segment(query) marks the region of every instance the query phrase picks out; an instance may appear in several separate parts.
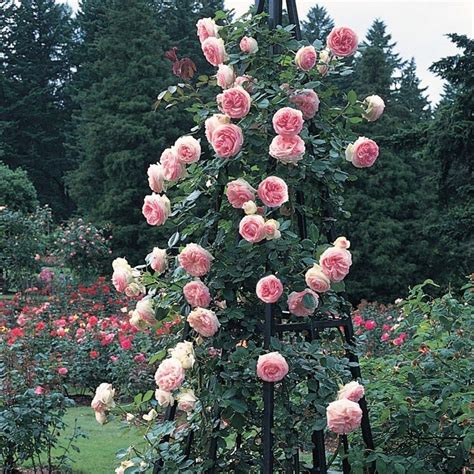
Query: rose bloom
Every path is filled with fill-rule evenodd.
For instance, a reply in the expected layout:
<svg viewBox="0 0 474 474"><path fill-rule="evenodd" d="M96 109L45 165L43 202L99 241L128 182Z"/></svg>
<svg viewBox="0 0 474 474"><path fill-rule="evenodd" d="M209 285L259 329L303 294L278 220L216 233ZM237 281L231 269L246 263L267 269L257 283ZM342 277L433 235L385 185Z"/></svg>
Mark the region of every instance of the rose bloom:
<svg viewBox="0 0 474 474"><path fill-rule="evenodd" d="M254 201L246 201L242 206L242 208L244 211L246 215L251 215L256 214L258 210L257 206Z"/></svg>
<svg viewBox="0 0 474 474"><path fill-rule="evenodd" d="M331 281L339 282L345 278L349 272L349 269L352 263L352 258L350 252L345 249L335 247L326 249L321 255L319 262L323 272L328 276Z"/></svg>
<svg viewBox="0 0 474 474"><path fill-rule="evenodd" d="M185 168L183 164L179 161L175 146L164 150L160 158L160 162L162 166L163 174L165 179L169 181L177 181L183 177L185 173Z"/></svg>
<svg viewBox="0 0 474 474"><path fill-rule="evenodd" d="M345 57L353 55L356 51L358 47L358 38L356 33L352 29L345 27L334 27L330 33L327 38L327 46L334 55L340 57Z"/></svg>
<svg viewBox="0 0 474 474"><path fill-rule="evenodd" d="M316 63L317 59L317 54L315 48L312 46L307 46L299 49L296 54L295 58L295 62L298 68L304 71L308 71L314 67Z"/></svg>
<svg viewBox="0 0 474 474"><path fill-rule="evenodd" d="M241 40L239 45L242 52L250 54L255 54L258 50L258 44L256 40L254 38L250 37L244 36Z"/></svg>
<svg viewBox="0 0 474 474"><path fill-rule="evenodd" d="M336 247L342 248L345 249L349 249L350 247L350 242L346 237L342 236L340 236L334 241L333 245Z"/></svg>
<svg viewBox="0 0 474 474"><path fill-rule="evenodd" d="M290 107L285 107L278 110L274 115L272 121L275 132L280 135L284 137L289 137L297 135L301 132L304 123L303 119L303 115L301 111Z"/></svg>
<svg viewBox="0 0 474 474"><path fill-rule="evenodd" d="M382 342L386 342L387 341L390 339L390 334L386 332L384 333L383 333L380 339Z"/></svg>
<svg viewBox="0 0 474 474"><path fill-rule="evenodd" d="M95 411L95 417L97 422L102 425L106 423L107 419L105 412L101 411ZM117 469L116 472L119 472ZM123 472L125 471L120 471Z"/></svg>
<svg viewBox="0 0 474 474"><path fill-rule="evenodd" d="M202 247L194 243L190 243L181 251L178 257L179 263L189 275L196 277L201 277L209 272L213 258L209 252Z"/></svg>
<svg viewBox="0 0 474 474"><path fill-rule="evenodd" d="M67 375L68 371L69 370L65 367L61 367L57 369L58 374L63 376Z"/></svg>
<svg viewBox="0 0 474 474"><path fill-rule="evenodd" d="M156 272L160 274L164 272L168 265L168 261L167 257L166 250L158 248L159 247L154 247L152 252L145 257L146 263Z"/></svg>
<svg viewBox="0 0 474 474"><path fill-rule="evenodd" d="M133 280L133 275L132 268L127 264L122 266L117 265L114 267L114 271L112 277L112 282L117 291L123 292ZM125 260L124 258L119 260ZM115 263L116 259L113 264Z"/></svg>
<svg viewBox="0 0 474 474"><path fill-rule="evenodd" d="M330 53L329 51L325 49L320 52L319 57L319 63L317 67L318 71L322 76L326 75L329 69L328 64L329 66L330 60Z"/></svg>
<svg viewBox="0 0 474 474"><path fill-rule="evenodd" d="M243 136L241 128L234 124L225 124L216 128L212 134L212 140L211 144L217 156L225 159L233 157L239 153L243 144Z"/></svg>
<svg viewBox="0 0 474 474"><path fill-rule="evenodd" d="M209 18L203 18L199 19L196 25L197 29L197 34L201 43L203 43L207 38L212 37L218 37L218 31L219 27L218 27L213 19Z"/></svg>
<svg viewBox="0 0 474 474"><path fill-rule="evenodd" d="M239 234L247 241L253 243L257 243L265 239L266 236L265 231L265 222L263 217L259 215L247 215L240 220L239 229Z"/></svg>
<svg viewBox="0 0 474 474"><path fill-rule="evenodd" d="M257 364L257 376L264 381L269 382L277 382L282 380L287 374L289 370L288 364L284 357L280 353L276 352L272 352L259 356Z"/></svg>
<svg viewBox="0 0 474 474"><path fill-rule="evenodd" d="M211 296L208 288L202 281L198 280L194 280L186 284L183 289L183 293L186 300L192 307L200 307L207 308L210 304L211 300Z"/></svg>
<svg viewBox="0 0 474 474"><path fill-rule="evenodd" d="M378 157L379 153L379 148L375 141L372 140L365 137L359 137L353 144L349 144L345 151L346 160L352 162L353 165L358 168L363 168L370 167L374 164Z"/></svg>
<svg viewBox="0 0 474 474"><path fill-rule="evenodd" d="M189 313L187 320L190 326L203 337L211 337L219 330L220 324L215 313L210 310L198 307Z"/></svg>
<svg viewBox="0 0 474 474"><path fill-rule="evenodd" d="M220 64L216 75L217 83L222 89L226 89L230 87L234 84L235 76L232 66L224 65L225 64Z"/></svg>
<svg viewBox="0 0 474 474"><path fill-rule="evenodd" d="M254 201L256 197L256 190L245 180L239 177L239 179L232 181L227 184L226 196L227 196L229 202L233 208L241 209L246 202L250 201Z"/></svg>
<svg viewBox="0 0 474 474"><path fill-rule="evenodd" d="M174 146L178 161L183 164L188 164L196 162L199 160L201 153L201 149L200 142L191 136L184 136L177 139Z"/></svg>
<svg viewBox="0 0 474 474"><path fill-rule="evenodd" d="M271 207L279 207L284 203L288 201L288 189L287 185L284 180L278 177L274 176L269 176L260 183L258 187L258 195L261 200L266 206Z"/></svg>
<svg viewBox="0 0 474 474"><path fill-rule="evenodd" d="M383 113L385 107L385 103L381 97L377 95L372 95L367 97L364 101L364 105L366 106L365 112L363 113L363 117L370 122L376 121Z"/></svg>
<svg viewBox="0 0 474 474"><path fill-rule="evenodd" d="M153 225L159 226L164 224L168 218L170 211L171 211L170 202L166 195L161 195L153 193L152 195L145 196L143 205L142 212L145 217L148 224Z"/></svg>
<svg viewBox="0 0 474 474"><path fill-rule="evenodd" d="M291 95L289 99L291 103L295 105L297 109L301 111L303 116L303 119L308 120L315 116L319 109L320 101L318 95L311 89L304 89L300 90L297 90Z"/></svg>
<svg viewBox="0 0 474 474"><path fill-rule="evenodd" d="M174 403L174 399L171 393L167 391L159 389L155 389L155 398L157 401L159 406L166 407L173 404Z"/></svg>
<svg viewBox="0 0 474 474"><path fill-rule="evenodd" d="M228 116L234 119L240 119L244 117L250 112L251 100L249 93L242 87L238 86L237 87L233 87L226 90L217 96L217 100L220 110Z"/></svg>
<svg viewBox="0 0 474 474"><path fill-rule="evenodd" d="M329 290L331 283L329 278L325 274L322 270L321 265L316 264L306 272L305 276L305 280L308 287L314 291L321 293Z"/></svg>
<svg viewBox="0 0 474 474"><path fill-rule="evenodd" d="M288 305L290 313L301 317L305 316L309 316L313 314L318 305L319 301L318 295L310 289L306 289L300 292L293 292L289 295L288 300ZM311 307L305 306L304 299L306 295L312 295L312 302Z"/></svg>
<svg viewBox="0 0 474 474"><path fill-rule="evenodd" d="M158 164L153 164L149 166L147 173L148 177L148 182L151 189L153 191L156 193L161 193L164 189L164 178L165 180L163 169L161 163L156 163Z"/></svg>
<svg viewBox="0 0 474 474"><path fill-rule="evenodd" d="M205 120L205 131L206 137L209 143L212 143L212 137L213 133L220 125L224 125L230 123L230 118L223 114L215 114Z"/></svg>
<svg viewBox="0 0 474 474"><path fill-rule="evenodd" d="M244 75L242 76L238 76L235 80L234 85L243 87L248 93L252 93L254 89L254 87L255 81L253 77L249 75Z"/></svg>
<svg viewBox="0 0 474 474"><path fill-rule="evenodd" d="M184 380L185 376L185 372L180 362L177 359L171 358L162 361L157 370L155 374L155 379L156 383L160 389L165 391L170 392L176 389L181 385Z"/></svg>
<svg viewBox="0 0 474 474"><path fill-rule="evenodd" d="M37 386L34 391L35 394L38 395L42 395L44 392L45 391L43 387L41 386Z"/></svg>
<svg viewBox="0 0 474 474"><path fill-rule="evenodd" d="M96 411L105 411L103 410L114 408L116 403L114 401L115 391L110 383L101 383L96 389L95 395L91 403L91 407Z"/></svg>
<svg viewBox="0 0 474 474"><path fill-rule="evenodd" d="M149 324L153 324L155 321L155 312L153 308L153 303L151 298L145 297L136 303L135 311L137 312L141 319L145 321Z"/></svg>
<svg viewBox="0 0 474 474"><path fill-rule="evenodd" d="M256 289L256 293L258 298L262 301L266 303L275 303L281 296L283 292L283 286L281 282L277 277L273 275L269 275L260 279L257 284Z"/></svg>
<svg viewBox="0 0 474 474"><path fill-rule="evenodd" d="M195 354L192 342L188 341L184 341L177 344L173 349L169 349L168 352L171 358L177 359L181 364L184 369L189 369L193 367L195 362Z"/></svg>
<svg viewBox="0 0 474 474"><path fill-rule="evenodd" d="M222 39L214 37L209 37L203 41L201 45L203 53L207 61L212 65L216 67L225 62L227 55L225 49L224 41Z"/></svg>
<svg viewBox="0 0 474 474"><path fill-rule="evenodd" d="M358 403L352 401L345 398L343 399L337 400L329 404L326 411L328 429L338 434L347 434L355 430L360 426L362 417L362 411Z"/></svg>
<svg viewBox="0 0 474 474"><path fill-rule="evenodd" d="M280 225L279 222L273 219L270 219L265 222L265 238L268 240L277 239L281 237L281 233L279 230Z"/></svg>
<svg viewBox="0 0 474 474"><path fill-rule="evenodd" d="M305 142L297 135L289 137L285 137L278 135L272 139L269 149L269 153L272 157L285 164L295 164L302 159L305 152Z"/></svg>
<svg viewBox="0 0 474 474"><path fill-rule="evenodd" d="M371 330L375 329L376 326L377 328L377 324L376 321L372 320L366 320L364 324L365 329L370 331Z"/></svg>
<svg viewBox="0 0 474 474"><path fill-rule="evenodd" d="M346 399L350 400L354 402L358 402L364 395L365 389L364 391L364 386L360 384L356 381L351 381L343 386L338 393L338 400L342 399Z"/></svg>
<svg viewBox="0 0 474 474"><path fill-rule="evenodd" d="M197 399L195 396L193 389L188 391L182 392L177 396L178 408L178 409L182 411L189 412L193 410L195 406Z"/></svg>

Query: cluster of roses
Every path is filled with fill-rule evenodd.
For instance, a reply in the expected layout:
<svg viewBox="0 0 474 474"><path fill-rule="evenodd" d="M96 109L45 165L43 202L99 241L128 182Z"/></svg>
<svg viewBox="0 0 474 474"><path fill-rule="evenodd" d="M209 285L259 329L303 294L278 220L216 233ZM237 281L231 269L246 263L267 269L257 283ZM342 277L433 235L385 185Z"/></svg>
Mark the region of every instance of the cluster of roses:
<svg viewBox="0 0 474 474"><path fill-rule="evenodd" d="M98 423L103 424L107 421L107 412L115 407L114 397L115 395L115 391L110 383L101 383L96 389L95 395L91 403L91 406L94 410L96 419Z"/></svg>

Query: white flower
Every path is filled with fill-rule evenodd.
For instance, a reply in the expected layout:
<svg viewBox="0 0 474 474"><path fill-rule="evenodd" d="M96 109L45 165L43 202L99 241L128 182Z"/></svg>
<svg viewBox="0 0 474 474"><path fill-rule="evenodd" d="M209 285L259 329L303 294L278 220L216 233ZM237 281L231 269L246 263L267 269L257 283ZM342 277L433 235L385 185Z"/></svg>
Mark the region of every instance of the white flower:
<svg viewBox="0 0 474 474"><path fill-rule="evenodd" d="M188 369L192 368L195 362L195 354L192 343L188 341L184 341L177 344L174 349L169 349L169 353L170 357L178 360L181 364L184 369Z"/></svg>

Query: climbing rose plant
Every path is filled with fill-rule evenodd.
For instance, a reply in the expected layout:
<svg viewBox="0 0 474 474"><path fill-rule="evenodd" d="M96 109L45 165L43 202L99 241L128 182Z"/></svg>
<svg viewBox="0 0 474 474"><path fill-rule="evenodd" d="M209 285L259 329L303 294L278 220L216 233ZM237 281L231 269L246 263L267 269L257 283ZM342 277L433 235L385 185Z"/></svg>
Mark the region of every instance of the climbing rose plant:
<svg viewBox="0 0 474 474"><path fill-rule="evenodd" d="M364 393L360 384L341 387L350 380L349 364L338 334L308 342L303 335L292 333L272 338L270 350L263 350L263 325L265 304L274 304L277 323L346 317L351 308L341 295L352 261L348 238L330 238L333 221L344 215L342 193L353 166L360 168L374 165L380 150L373 140L352 134L350 124L376 120L383 111L383 100L376 95L359 102L354 91L341 95L333 81L352 72L343 59L356 53L358 37L350 28L334 28L325 47L318 40L312 45L293 39L292 26L269 30L265 15L246 15L230 24L222 11L213 18L200 19L196 28L205 58L217 69L214 77L200 76L193 82L180 83L159 94L157 106L166 101L168 107L185 104L197 125L162 153L158 163L150 164L148 175L150 194L144 197L143 214L149 225L161 226L168 239L167 245L152 243L144 264L133 268L125 258L114 260L113 282L117 290L140 299L130 315L130 323L138 328L157 327L180 318L182 322L168 338L168 351L160 351L149 362L156 365L156 386L134 398L139 414L127 414L128 423L146 426L146 448L131 447L118 453L122 463L117 472L144 472L160 460L164 472L204 472L213 465L209 450L211 439L217 440L217 468L220 472L259 471L261 457L262 381L275 383L275 468L282 473L297 450L312 450L311 431L328 427L333 433L346 434L358 429L362 415L357 402ZM113 408L112 400L105 401L100 386L93 405L102 423ZM162 419L166 409L174 405L178 409L175 420ZM194 440L188 456L184 451L191 432ZM302 231L302 220L306 221L307 236ZM106 385L108 397L113 389Z"/></svg>

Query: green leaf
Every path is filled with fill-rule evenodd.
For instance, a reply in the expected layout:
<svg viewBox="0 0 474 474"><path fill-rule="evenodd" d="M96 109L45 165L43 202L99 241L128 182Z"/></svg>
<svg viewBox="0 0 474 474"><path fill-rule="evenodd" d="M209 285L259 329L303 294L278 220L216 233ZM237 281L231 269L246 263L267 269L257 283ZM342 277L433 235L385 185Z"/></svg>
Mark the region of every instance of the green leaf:
<svg viewBox="0 0 474 474"><path fill-rule="evenodd" d="M331 283L331 289L336 292L344 292L345 290L345 284L342 280L341 282L335 282Z"/></svg>
<svg viewBox="0 0 474 474"><path fill-rule="evenodd" d="M148 363L150 365L152 365L159 361L161 361L166 355L166 349L163 349L153 355L150 359Z"/></svg>
<svg viewBox="0 0 474 474"><path fill-rule="evenodd" d="M352 105L354 105L357 101L357 93L353 90L352 90L348 92L347 97L348 102Z"/></svg>
<svg viewBox="0 0 474 474"><path fill-rule="evenodd" d="M307 309L311 310L315 308L315 299L313 295L309 294L305 294L303 298L303 306Z"/></svg>
<svg viewBox="0 0 474 474"><path fill-rule="evenodd" d="M150 400L153 396L154 393L153 390L148 390L143 396L142 402L146 402Z"/></svg>
<svg viewBox="0 0 474 474"><path fill-rule="evenodd" d="M349 122L354 124L359 123L360 123L364 120L360 117L351 117L350 119L349 117Z"/></svg>

